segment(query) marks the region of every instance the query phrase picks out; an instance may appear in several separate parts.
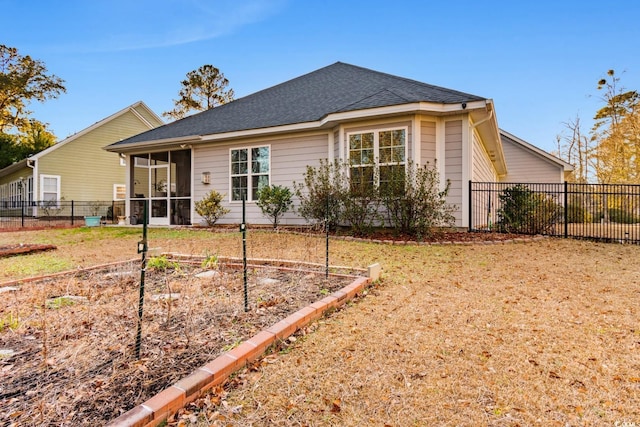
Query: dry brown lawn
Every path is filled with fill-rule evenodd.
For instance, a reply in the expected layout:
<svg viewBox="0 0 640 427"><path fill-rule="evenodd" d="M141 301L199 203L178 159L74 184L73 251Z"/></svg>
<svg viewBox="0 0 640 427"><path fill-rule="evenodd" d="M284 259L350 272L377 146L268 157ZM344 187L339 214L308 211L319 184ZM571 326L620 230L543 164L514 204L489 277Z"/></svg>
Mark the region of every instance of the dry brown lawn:
<svg viewBox="0 0 640 427"><path fill-rule="evenodd" d="M433 426L625 425L640 425L640 265L640 246L596 243L557 239L548 239L526 243L462 246L396 246L333 240L330 263L360 267L379 261L383 267L383 279L366 297L322 320L283 352L269 356L261 364L236 376L230 387L199 401L200 409L186 408L175 424L190 425ZM68 265L87 264L134 257L137 235L120 236L106 244L99 232L69 234L56 238L56 232L0 233L0 244L10 244L21 238L26 243L54 243L59 250L29 257L54 256ZM253 232L248 241L251 257L274 257L322 262L324 256L321 238ZM241 244L237 233L175 232L157 231L151 234L151 246L201 255L207 250L224 255L237 255ZM12 259L0 261L0 274L5 276Z"/></svg>

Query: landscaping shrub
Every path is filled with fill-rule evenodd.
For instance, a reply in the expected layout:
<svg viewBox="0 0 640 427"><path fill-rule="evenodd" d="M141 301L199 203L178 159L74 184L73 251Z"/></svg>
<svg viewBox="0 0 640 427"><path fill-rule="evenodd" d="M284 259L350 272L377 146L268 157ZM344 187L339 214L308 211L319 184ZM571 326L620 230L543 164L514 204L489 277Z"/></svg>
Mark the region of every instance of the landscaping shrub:
<svg viewBox="0 0 640 427"><path fill-rule="evenodd" d="M381 198L389 223L396 233L408 234L418 238L430 236L436 227L450 227L454 225L455 219L452 214L456 206L447 204L446 199L450 185L448 181L443 191L439 187L439 176L435 163L418 166L409 161L405 171L404 166L387 169L380 186Z"/></svg>
<svg viewBox="0 0 640 427"><path fill-rule="evenodd" d="M562 207L558 204L549 196L539 193L534 192L525 185L518 184L505 190L499 195L501 208L498 211L499 226L501 231L514 233L537 234L549 232L562 216L563 212Z"/></svg>
<svg viewBox="0 0 640 427"><path fill-rule="evenodd" d="M230 210L221 205L224 196L215 190L212 190L204 196L202 200L195 202L195 210L206 222L208 226L213 226L221 217L230 212Z"/></svg>
<svg viewBox="0 0 640 427"><path fill-rule="evenodd" d="M439 177L436 168L429 165L417 166L410 161L407 166L403 164L387 165L373 169L373 174L363 179L350 179L348 165L338 160L331 162L321 160L319 167L307 167L303 184L294 184L296 193L301 202L298 213L309 221L324 222L329 208L328 217L330 230L339 225L349 225L354 236L369 235L376 227L391 226L396 234L412 235L418 238L431 235L435 227L452 227L456 219L451 215L455 207L448 205L446 201L449 185L443 190L439 190ZM373 184L379 182L378 186Z"/></svg>
<svg viewBox="0 0 640 427"><path fill-rule="evenodd" d="M258 199L256 203L261 210L263 215L271 219L274 229L276 229L281 218L290 208L292 204L292 194L289 188L276 185L274 186L266 186L260 189L258 193Z"/></svg>
<svg viewBox="0 0 640 427"><path fill-rule="evenodd" d="M589 223L593 222L593 216L580 204L573 204L569 203L567 207L567 223Z"/></svg>
<svg viewBox="0 0 640 427"><path fill-rule="evenodd" d="M609 220L612 222L624 224L633 224L640 223L640 217L629 211L619 208L609 208Z"/></svg>
<svg viewBox="0 0 640 427"><path fill-rule="evenodd" d="M330 162L321 158L319 167L307 166L303 183L294 183L295 194L300 200L300 205L298 209L298 213L309 222L315 222L331 229L335 229L341 219L342 209L342 200L344 196L344 189L346 185L342 164L337 160Z"/></svg>

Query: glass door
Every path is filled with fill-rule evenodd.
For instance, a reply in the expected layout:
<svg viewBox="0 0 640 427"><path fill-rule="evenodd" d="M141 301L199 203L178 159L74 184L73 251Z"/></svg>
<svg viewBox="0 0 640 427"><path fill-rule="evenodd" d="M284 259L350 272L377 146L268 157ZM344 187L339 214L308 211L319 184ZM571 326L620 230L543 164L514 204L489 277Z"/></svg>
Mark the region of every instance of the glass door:
<svg viewBox="0 0 640 427"><path fill-rule="evenodd" d="M149 223L159 225L169 225L169 190L169 172L168 151L161 153L152 153L150 157L151 159L149 170L150 175L149 179L150 185L150 214Z"/></svg>

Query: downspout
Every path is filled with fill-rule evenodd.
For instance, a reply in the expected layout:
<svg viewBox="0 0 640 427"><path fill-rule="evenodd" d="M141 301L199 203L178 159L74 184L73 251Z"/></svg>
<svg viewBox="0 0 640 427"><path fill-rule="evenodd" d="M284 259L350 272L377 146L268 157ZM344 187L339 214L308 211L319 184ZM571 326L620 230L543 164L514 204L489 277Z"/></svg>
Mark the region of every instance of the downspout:
<svg viewBox="0 0 640 427"><path fill-rule="evenodd" d="M492 119L493 117L493 109L491 109L488 116L476 123L472 124L471 129L475 129L478 126Z"/></svg>
<svg viewBox="0 0 640 427"><path fill-rule="evenodd" d="M37 200L37 194L38 188L36 176L36 163L35 159L28 159L30 158L26 159L26 166L32 169L32 198ZM33 216L37 216L37 207L33 207L33 211L32 212Z"/></svg>

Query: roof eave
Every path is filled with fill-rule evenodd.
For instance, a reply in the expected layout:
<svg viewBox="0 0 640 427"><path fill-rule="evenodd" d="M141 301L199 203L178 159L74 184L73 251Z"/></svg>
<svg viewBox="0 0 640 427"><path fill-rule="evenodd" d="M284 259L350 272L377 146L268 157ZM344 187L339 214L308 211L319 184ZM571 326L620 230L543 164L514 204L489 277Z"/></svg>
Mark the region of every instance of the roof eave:
<svg viewBox="0 0 640 427"><path fill-rule="evenodd" d="M114 144L104 147L103 149L110 152L119 153L128 153L139 152L145 150L157 151L161 149L174 148L185 148L189 145L195 144L201 141L203 137L196 135L189 136L139 142L127 144L126 145Z"/></svg>
<svg viewBox="0 0 640 427"><path fill-rule="evenodd" d="M507 174L507 166L500 138L500 131L495 112L495 108L492 99L484 100L485 106L484 111L480 110L480 114L476 114L476 117L471 116L472 126L476 127L486 148L498 176L503 176Z"/></svg>
<svg viewBox="0 0 640 427"><path fill-rule="evenodd" d="M22 169L27 167L27 160L30 160L28 159L24 159L22 160L14 163L0 170L0 177L3 177Z"/></svg>
<svg viewBox="0 0 640 427"><path fill-rule="evenodd" d="M175 148L184 143L197 144L225 140L298 132L328 129L340 123L348 121L363 120L388 116L420 113L436 115L450 115L478 109L486 109L486 100L461 103L442 103L420 102L401 104L396 105L349 111L330 113L318 120L306 122L252 129L241 130L204 135L196 135L158 140L145 141L123 145L117 144L105 147L106 151L125 153L146 149Z"/></svg>

